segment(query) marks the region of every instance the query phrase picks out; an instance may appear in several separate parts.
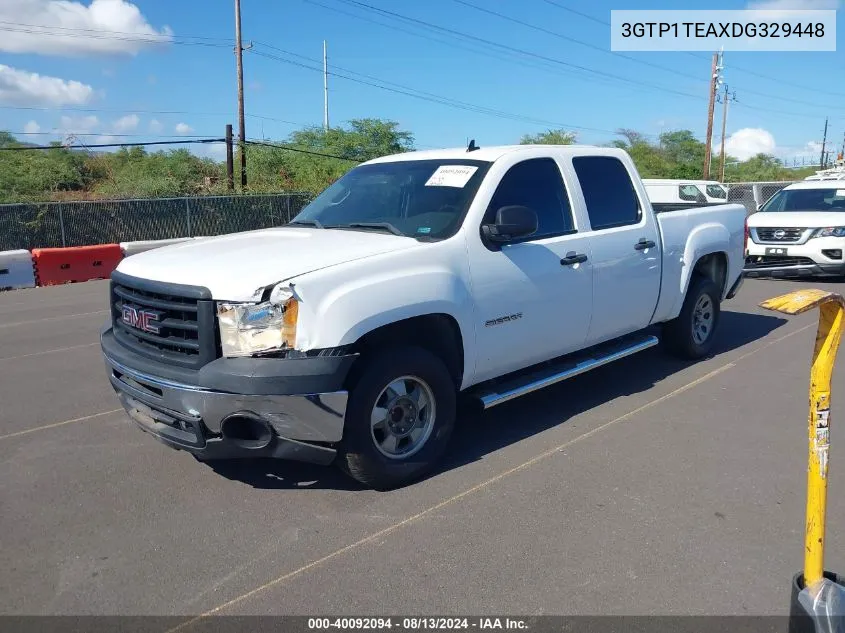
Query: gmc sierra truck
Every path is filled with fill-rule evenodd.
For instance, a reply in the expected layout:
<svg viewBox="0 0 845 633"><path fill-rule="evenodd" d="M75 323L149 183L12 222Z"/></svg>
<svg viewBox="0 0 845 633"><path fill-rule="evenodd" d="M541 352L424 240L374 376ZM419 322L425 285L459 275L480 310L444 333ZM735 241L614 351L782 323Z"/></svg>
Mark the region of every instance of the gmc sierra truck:
<svg viewBox="0 0 845 633"><path fill-rule="evenodd" d="M670 351L692 360L708 355L714 343L722 302L736 295L742 280L746 211L736 203L655 214L631 158L621 149L580 146L515 146L476 148L473 141L468 148L406 153L375 159L357 166L321 193L287 225L174 245L125 258L110 279L111 318L100 336L109 379L132 421L157 439L202 461L255 456L337 464L362 484L382 490L403 485L427 473L444 453L455 423L458 397L472 397L486 409L656 345L660 337Z"/></svg>

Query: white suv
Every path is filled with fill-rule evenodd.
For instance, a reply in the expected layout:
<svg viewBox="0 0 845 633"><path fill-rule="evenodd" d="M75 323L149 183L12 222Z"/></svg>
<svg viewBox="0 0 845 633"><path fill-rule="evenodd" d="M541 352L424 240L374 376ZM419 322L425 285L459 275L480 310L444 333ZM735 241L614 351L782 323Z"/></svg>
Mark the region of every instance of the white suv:
<svg viewBox="0 0 845 633"><path fill-rule="evenodd" d="M746 221L748 225L745 276L750 277L770 276L779 277L840 276L845 274L845 181L809 180L788 186L777 193Z"/></svg>

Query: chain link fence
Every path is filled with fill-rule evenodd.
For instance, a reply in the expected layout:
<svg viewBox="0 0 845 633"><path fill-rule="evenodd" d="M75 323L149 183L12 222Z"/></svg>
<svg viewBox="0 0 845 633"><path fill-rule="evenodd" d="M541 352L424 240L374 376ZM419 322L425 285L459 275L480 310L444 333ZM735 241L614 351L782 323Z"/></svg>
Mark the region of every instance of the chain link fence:
<svg viewBox="0 0 845 633"><path fill-rule="evenodd" d="M73 202L62 202L0 205L0 251L6 250L77 246L134 241L217 235L278 226L291 220L312 199L309 193L225 196Z"/></svg>
<svg viewBox="0 0 845 633"><path fill-rule="evenodd" d="M749 214L756 212L758 207L770 199L776 193L785 187L799 181L780 181L778 182L758 182L736 183L727 183L728 195L727 202L733 203L743 204Z"/></svg>
<svg viewBox="0 0 845 633"><path fill-rule="evenodd" d="M311 199L310 194L302 193L200 197L70 202L34 203L0 205L0 251L53 247L67 247L120 242L217 235L278 226L291 220ZM743 204L750 214L778 191L793 181L779 182L732 183L724 185L728 188L728 202Z"/></svg>

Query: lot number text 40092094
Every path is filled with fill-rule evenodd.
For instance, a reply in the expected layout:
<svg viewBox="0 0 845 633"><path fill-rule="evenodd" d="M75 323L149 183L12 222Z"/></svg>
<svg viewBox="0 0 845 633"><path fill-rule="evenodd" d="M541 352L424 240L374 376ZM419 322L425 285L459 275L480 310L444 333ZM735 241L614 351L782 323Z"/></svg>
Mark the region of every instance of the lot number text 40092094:
<svg viewBox="0 0 845 633"><path fill-rule="evenodd" d="M478 617L472 618L458 617L454 618L442 617L401 617L397 618L383 617L342 617L338 618L308 618L308 630L330 630L334 629L351 630L390 630L394 629L407 631L428 630L521 630L528 628L527 622L520 619L492 617Z"/></svg>

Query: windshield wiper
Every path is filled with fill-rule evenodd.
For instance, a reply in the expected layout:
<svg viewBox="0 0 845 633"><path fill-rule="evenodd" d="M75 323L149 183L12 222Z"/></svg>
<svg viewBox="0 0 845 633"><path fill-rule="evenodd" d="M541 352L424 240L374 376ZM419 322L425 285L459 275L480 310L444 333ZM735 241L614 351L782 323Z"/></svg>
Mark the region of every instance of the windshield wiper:
<svg viewBox="0 0 845 633"><path fill-rule="evenodd" d="M289 225L312 226L320 229L324 229L326 227L322 223L317 220L301 220L297 221L292 221L287 224Z"/></svg>
<svg viewBox="0 0 845 633"><path fill-rule="evenodd" d="M356 222L344 225L340 225L330 228L360 228L382 230L387 231L395 235L404 237L405 234L389 222Z"/></svg>

